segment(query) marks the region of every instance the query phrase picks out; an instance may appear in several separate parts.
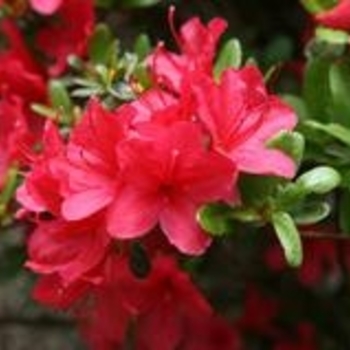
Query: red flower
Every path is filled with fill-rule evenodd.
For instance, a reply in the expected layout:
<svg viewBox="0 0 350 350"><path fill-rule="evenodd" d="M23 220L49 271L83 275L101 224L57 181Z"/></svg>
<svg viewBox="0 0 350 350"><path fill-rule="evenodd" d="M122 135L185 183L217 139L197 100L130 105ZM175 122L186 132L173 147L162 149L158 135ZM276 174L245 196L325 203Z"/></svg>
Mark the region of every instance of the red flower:
<svg viewBox="0 0 350 350"><path fill-rule="evenodd" d="M67 63L67 59L69 55L76 55L81 56L85 54L87 41L93 29L94 21L94 15L93 0L64 0L54 14L56 20L48 19L46 24L39 32L36 38L37 46L46 56L49 62L53 62L49 67L49 73L55 76L60 74L65 70ZM52 11L52 7L48 10ZM46 11L49 9L45 7ZM50 3L52 5L58 5Z"/></svg>
<svg viewBox="0 0 350 350"><path fill-rule="evenodd" d="M62 206L62 214L68 220L79 220L111 205L118 193L118 188L120 181L120 167L116 149L121 141L125 139L128 133L129 121L132 115L132 110L127 108L123 108L114 113L104 110L96 100L92 100L88 106L86 111L79 124L72 132L70 141L67 147L65 170L65 177L67 180L67 187L65 193L65 199Z"/></svg>
<svg viewBox="0 0 350 350"><path fill-rule="evenodd" d="M0 53L0 96L6 95L16 96L16 98L21 100L22 107L17 112L21 112L22 116L27 123L29 129L33 134L33 140L39 138L42 131L43 124L42 119L33 113L30 107L32 103L45 103L47 99L45 81L42 72L34 60L25 44L21 34L14 22L7 20L1 20L0 29L7 39L8 44L8 48Z"/></svg>
<svg viewBox="0 0 350 350"><path fill-rule="evenodd" d="M21 186L17 189L17 199L27 211L37 213L44 212L48 212L53 215L59 216L61 205L63 199L62 192L60 165L63 160L64 145L55 124L48 122L44 131L42 143L43 151L38 155L29 153L28 157L31 162L31 171L26 174L25 180Z"/></svg>
<svg viewBox="0 0 350 350"><path fill-rule="evenodd" d="M181 27L179 37L173 29L173 33L181 51L181 55L167 51L161 46L157 49L154 54L150 56L149 60L151 68L158 81L164 83L168 87L175 91L179 91L185 80L190 78L191 74L195 75L202 72L211 76L213 60L216 54L216 46L219 39L228 24L222 18L216 18L210 21L208 25L204 27L199 18L195 17L190 20ZM170 17L174 14L170 12ZM170 18L171 22L172 27L172 18Z"/></svg>
<svg viewBox="0 0 350 350"><path fill-rule="evenodd" d="M66 222L60 219L48 221L39 222L37 227L31 235L28 244L29 259L26 264L26 266L37 273L46 275L57 274L60 279L62 287L66 287L81 279L87 279L85 275L95 268L103 259L106 254L111 239L103 229L103 224L100 217L95 216L82 221L72 222Z"/></svg>
<svg viewBox="0 0 350 350"><path fill-rule="evenodd" d="M23 106L19 98L12 96L7 96L5 95L0 102L0 192L5 183L8 171L10 167L20 160L20 145L25 142L28 136L27 124L23 118Z"/></svg>
<svg viewBox="0 0 350 350"><path fill-rule="evenodd" d="M213 340L220 334L226 336L219 341L226 346L220 349L235 350L237 347L228 347L228 344L233 345L237 344L235 333L230 334L229 328L225 323L214 316L210 307L186 274L178 269L173 259L165 257L158 257L152 263L152 271L146 279L138 279L130 273L126 258L114 256L105 264L105 277L103 283L93 289L87 299L87 304L82 303L77 310L77 315L83 334L95 350L106 350L117 349L129 341L133 341L136 349L141 350L175 350L181 347L187 350L216 350ZM127 329L133 330L133 339L127 339ZM198 344L204 346L199 349Z"/></svg>
<svg viewBox="0 0 350 350"><path fill-rule="evenodd" d="M335 6L328 10L326 10L316 14L315 17L316 21L321 24L335 29L350 30L350 0L339 0Z"/></svg>
<svg viewBox="0 0 350 350"><path fill-rule="evenodd" d="M206 78L200 79L194 89L198 100L198 109L199 117L209 131L214 149L230 158L240 171L256 174L263 174L291 177L295 174L295 166L292 160L280 151L268 148L265 143L282 130L291 130L295 125L297 120L296 116L291 109L276 97L268 94L265 88L261 74L253 65L236 71L231 69L224 72L218 86L212 79Z"/></svg>
<svg viewBox="0 0 350 350"><path fill-rule="evenodd" d="M170 242L183 252L191 254L198 254L203 252L210 242L210 238L202 232L196 221L196 212L201 205L213 201L232 198L232 188L234 172L234 168L230 162L220 155L205 149L203 135L194 123L187 122L178 122L166 127L149 124L143 126L139 137L122 144L118 150L125 180L111 207L108 225L108 231L117 238L134 238L144 235L149 231L159 222L162 229Z"/></svg>

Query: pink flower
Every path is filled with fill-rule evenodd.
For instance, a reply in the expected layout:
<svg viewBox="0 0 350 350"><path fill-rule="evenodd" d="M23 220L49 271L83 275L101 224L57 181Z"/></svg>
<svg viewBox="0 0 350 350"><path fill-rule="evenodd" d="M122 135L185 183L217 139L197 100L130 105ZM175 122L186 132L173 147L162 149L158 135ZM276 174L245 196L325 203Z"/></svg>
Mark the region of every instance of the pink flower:
<svg viewBox="0 0 350 350"><path fill-rule="evenodd" d="M17 189L17 199L22 205L26 211L37 213L47 212L55 216L59 216L61 204L63 199L62 195L60 165L63 160L64 145L56 125L49 121L46 125L43 135L42 144L43 150L39 155L29 152L27 156L31 164L31 171L26 174L24 183Z"/></svg>
<svg viewBox="0 0 350 350"><path fill-rule="evenodd" d="M30 107L31 103L45 103L47 99L45 81L43 74L31 55L25 44L21 34L14 22L5 19L1 21L0 30L4 34L9 45L8 48L0 53L0 97L4 94L14 96L21 100L22 107L21 110L22 116L27 123L29 129L33 135L33 141L38 139L42 131L43 124L42 119L33 113Z"/></svg>
<svg viewBox="0 0 350 350"><path fill-rule="evenodd" d="M67 185L65 191L65 199L62 206L62 214L68 220L79 220L87 217L110 205L118 194L117 190L120 182L120 167L116 149L119 143L126 138L128 132L129 122L133 111L127 108L123 108L114 113L109 112L102 108L96 100L92 100L89 104L80 122L73 131L67 147L66 158L66 163L64 167L65 177L67 180Z"/></svg>
<svg viewBox="0 0 350 350"><path fill-rule="evenodd" d="M1 191L6 181L7 174L11 166L20 161L20 145L26 142L28 135L28 130L27 125L23 117L23 106L19 98L5 95L0 102L0 191Z"/></svg>
<svg viewBox="0 0 350 350"><path fill-rule="evenodd" d="M328 10L326 10L316 14L315 17L316 21L321 24L335 29L350 30L350 0L339 0L335 6Z"/></svg>
<svg viewBox="0 0 350 350"><path fill-rule="evenodd" d="M150 124L144 125L140 136L122 144L118 150L125 182L121 187L111 207L108 222L108 231L116 238L134 238L142 236L154 227L158 222L170 242L183 252L193 254L198 254L203 252L210 242L210 238L202 231L196 221L196 213L200 206L212 201L228 199L232 197L232 186L234 178L234 168L230 162L220 155L205 149L203 135L194 123L187 122L178 122L166 127Z"/></svg>
<svg viewBox="0 0 350 350"><path fill-rule="evenodd" d="M240 171L249 173L258 174L274 175L286 177L292 177L295 172L295 166L292 160L279 150L268 148L265 142L283 130L290 130L295 126L297 119L293 111L277 97L268 94L265 88L261 74L253 65L239 70L228 69L223 73L220 83L216 84L213 80L205 77L199 79L194 89L198 102L198 111L199 117L211 135L213 149L227 156L236 166Z"/></svg>
<svg viewBox="0 0 350 350"><path fill-rule="evenodd" d="M219 39L228 24L222 18L215 18L206 26L202 24L199 18L196 17L191 19L181 27L179 37L173 28L173 33L182 54L177 54L167 51L161 46L150 56L149 60L151 68L157 80L173 90L178 92L186 79L190 78L191 74L203 73L211 75L212 71L213 60L216 54L216 46ZM173 17L170 17L170 25L172 26ZM173 16L172 11L169 16Z"/></svg>
<svg viewBox="0 0 350 350"><path fill-rule="evenodd" d="M87 41L93 29L94 21L94 9L92 0L66 0L61 2L61 6L56 2L50 2L50 6L45 8L40 5L41 12L45 11L51 13L56 7L55 20L48 19L45 25L40 30L36 38L36 42L38 47L45 55L50 63L49 68L49 74L55 76L61 74L65 69L67 65L67 59L69 55L76 55L81 56L85 54Z"/></svg>
<svg viewBox="0 0 350 350"><path fill-rule="evenodd" d="M66 222L60 219L39 222L37 227L31 235L28 244L29 259L26 263L26 266L37 273L45 275L58 274L62 287L70 286L79 280L88 279L87 274L101 263L108 251L108 247L110 242L110 238L103 228L104 226L101 217L96 216L85 220L73 222Z"/></svg>

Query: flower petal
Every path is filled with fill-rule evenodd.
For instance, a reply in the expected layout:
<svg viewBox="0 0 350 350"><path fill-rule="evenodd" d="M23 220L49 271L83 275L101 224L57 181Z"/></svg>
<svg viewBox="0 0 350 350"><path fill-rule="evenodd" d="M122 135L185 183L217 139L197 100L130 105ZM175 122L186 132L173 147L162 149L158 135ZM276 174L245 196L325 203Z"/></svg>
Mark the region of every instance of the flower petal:
<svg viewBox="0 0 350 350"><path fill-rule="evenodd" d="M109 188L94 188L92 189L88 189L82 192L70 195L62 204L62 213L63 217L67 220L78 220L87 217L103 208L111 202L113 198L113 194Z"/></svg>
<svg viewBox="0 0 350 350"><path fill-rule="evenodd" d="M161 199L159 196L141 191L131 186L125 186L118 194L116 199L110 209L107 220L107 230L113 237L122 238L132 238L144 235L156 225L161 207Z"/></svg>
<svg viewBox="0 0 350 350"><path fill-rule="evenodd" d="M203 253L209 245L211 241L211 238L203 232L196 221L196 213L198 208L195 204L184 198L178 198L176 199L172 199L171 203L168 203L166 207L162 212L160 218L160 225L171 244L178 248L181 252L189 254L198 255Z"/></svg>

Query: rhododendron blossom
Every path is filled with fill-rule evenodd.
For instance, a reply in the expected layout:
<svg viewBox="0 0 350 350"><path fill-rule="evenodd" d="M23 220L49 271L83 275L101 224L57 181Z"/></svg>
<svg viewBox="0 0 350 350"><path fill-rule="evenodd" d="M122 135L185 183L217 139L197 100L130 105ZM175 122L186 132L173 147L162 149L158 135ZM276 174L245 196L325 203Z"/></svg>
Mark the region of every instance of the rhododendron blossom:
<svg viewBox="0 0 350 350"><path fill-rule="evenodd" d="M124 174L126 179L120 190L111 209L111 216L109 224L109 230L115 237L128 238L135 238L147 232L159 221L161 227L171 243L183 252L190 253L202 253L209 243L209 237L204 234L196 222L196 212L202 204L218 200L224 200L232 198L232 190L234 171L233 165L223 157L216 153L206 150L203 146L204 141L201 132L194 124L186 122L179 122L167 127L153 125L148 127L145 125L139 137L121 145L119 150Z"/></svg>
<svg viewBox="0 0 350 350"><path fill-rule="evenodd" d="M177 54L169 51L160 46L149 59L150 66L154 75L158 81L178 92L187 81L193 76L199 73L212 75L213 62L216 52L216 46L219 39L228 24L222 18L216 18L210 21L207 26L202 24L198 17L191 19L181 27L179 36L173 28L173 33L181 52ZM172 18L173 13L170 9L170 21L172 26L173 19Z"/></svg>
<svg viewBox="0 0 350 350"><path fill-rule="evenodd" d="M259 71L254 66L249 66L237 71L232 69L225 70L218 85L209 77L199 81L194 88L198 101L198 110L199 118L209 130L212 140L212 148L224 154L233 161L237 168L241 171L256 174L264 174L291 177L295 174L295 166L292 160L281 151L266 147L267 141L281 131L293 129L296 123L296 116L292 110L278 98L268 94L264 86L262 77Z"/></svg>
<svg viewBox="0 0 350 350"><path fill-rule="evenodd" d="M50 75L56 76L62 73L65 69L67 65L67 59L69 55L76 55L81 56L85 54L88 39L92 32L94 21L93 0L66 0L61 2L61 6L58 7L54 14L55 20L48 18L44 26L41 28L36 37L36 42L37 46L47 59L49 67L48 71ZM50 8L46 7L45 10L41 5L40 9L50 13L59 5L57 4L50 4L57 5Z"/></svg>

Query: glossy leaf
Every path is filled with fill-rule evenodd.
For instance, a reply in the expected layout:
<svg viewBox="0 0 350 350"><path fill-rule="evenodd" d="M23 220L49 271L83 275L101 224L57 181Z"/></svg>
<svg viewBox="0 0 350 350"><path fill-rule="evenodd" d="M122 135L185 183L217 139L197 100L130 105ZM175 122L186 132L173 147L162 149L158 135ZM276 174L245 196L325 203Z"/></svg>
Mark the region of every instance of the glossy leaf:
<svg viewBox="0 0 350 350"><path fill-rule="evenodd" d="M303 188L306 193L325 194L334 189L339 185L341 181L341 177L339 173L334 169L330 167L326 166L319 166L303 174L297 179L296 184L302 188Z"/></svg>
<svg viewBox="0 0 350 350"><path fill-rule="evenodd" d="M271 221L284 252L285 257L289 265L293 267L297 267L301 265L303 256L301 239L299 233L293 220L289 214L284 212L277 212L272 215Z"/></svg>
<svg viewBox="0 0 350 350"><path fill-rule="evenodd" d="M240 43L237 39L232 39L227 41L221 50L217 59L214 69L214 76L219 79L223 71L229 68L239 68L242 63L242 51Z"/></svg>

